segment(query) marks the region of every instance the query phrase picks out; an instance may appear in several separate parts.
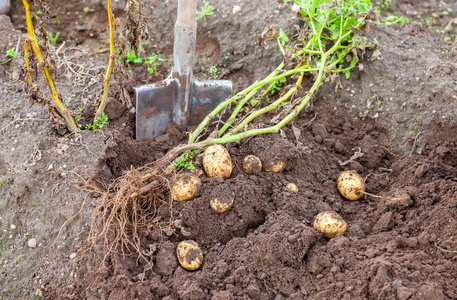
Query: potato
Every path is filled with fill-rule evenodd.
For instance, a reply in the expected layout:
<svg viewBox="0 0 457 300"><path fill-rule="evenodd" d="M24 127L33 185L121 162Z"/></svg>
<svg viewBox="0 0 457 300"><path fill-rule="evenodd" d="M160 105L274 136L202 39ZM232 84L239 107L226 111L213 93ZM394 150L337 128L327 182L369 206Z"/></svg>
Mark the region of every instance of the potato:
<svg viewBox="0 0 457 300"><path fill-rule="evenodd" d="M296 184L292 183L288 183L286 186L286 187L289 191L294 193L298 193L299 190Z"/></svg>
<svg viewBox="0 0 457 300"><path fill-rule="evenodd" d="M212 209L220 213L222 213L226 211L233 205L235 198L235 194L228 185L224 184L220 185L219 185L212 191L211 196L210 205Z"/></svg>
<svg viewBox="0 0 457 300"><path fill-rule="evenodd" d="M332 238L343 235L347 229L347 225L345 221L339 215L334 212L328 211L319 213L316 217L312 226L322 233L327 238Z"/></svg>
<svg viewBox="0 0 457 300"><path fill-rule="evenodd" d="M275 157L265 162L263 166L264 171L269 172L277 172L275 173L281 172L283 171L285 167L285 163L279 158L276 155Z"/></svg>
<svg viewBox="0 0 457 300"><path fill-rule="evenodd" d="M202 169L198 167L195 167L193 171L193 173L197 175L198 176L202 176L204 173Z"/></svg>
<svg viewBox="0 0 457 300"><path fill-rule="evenodd" d="M179 243L176 250L177 257L180 264L184 269L191 271L196 270L202 265L203 261L203 254L201 250L196 242L191 240L187 240Z"/></svg>
<svg viewBox="0 0 457 300"><path fill-rule="evenodd" d="M360 199L365 191L365 186L364 181L362 177L356 173L349 171L345 171L340 174L338 178L337 183L338 190L343 197L349 200L356 200Z"/></svg>
<svg viewBox="0 0 457 300"><path fill-rule="evenodd" d="M206 173L209 177L219 177L225 179L229 178L231 174L232 170L232 162L229 153L222 145L216 144L210 146L204 151L203 158L203 166Z"/></svg>
<svg viewBox="0 0 457 300"><path fill-rule="evenodd" d="M202 183L200 179L197 175L193 174L185 173L187 174L182 175L176 180L172 186L171 191L172 196L173 200L178 201L186 201L191 199L197 195Z"/></svg>
<svg viewBox="0 0 457 300"><path fill-rule="evenodd" d="M262 169L262 163L259 157L253 155L249 155L245 157L243 161L243 168L246 173L251 175L259 173Z"/></svg>

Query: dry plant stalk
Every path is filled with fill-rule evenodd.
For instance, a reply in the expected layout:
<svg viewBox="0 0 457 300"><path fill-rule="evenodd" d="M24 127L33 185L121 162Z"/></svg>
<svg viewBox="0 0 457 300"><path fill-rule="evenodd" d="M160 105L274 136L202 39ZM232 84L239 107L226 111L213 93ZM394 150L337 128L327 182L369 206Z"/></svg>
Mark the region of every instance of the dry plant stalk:
<svg viewBox="0 0 457 300"><path fill-rule="evenodd" d="M102 115L107 104L107 98L109 90L109 83L114 64L114 60L115 56L114 51L114 39L113 18L113 14L111 10L111 1L107 0L107 8L109 24L110 40L110 54L108 67L105 76L103 93L101 101L98 109L94 117L93 125L96 125L97 121Z"/></svg>
<svg viewBox="0 0 457 300"><path fill-rule="evenodd" d="M35 36L30 10L30 6L28 0L21 0L24 6L26 17L26 23L28 34L28 40L30 41L31 47L35 55L45 77L48 87L50 90L53 102L54 105L58 112L64 119L67 127L69 131L73 133L79 131L79 129L70 114L65 108L60 100L49 71L46 62L43 58L41 51L37 42Z"/></svg>

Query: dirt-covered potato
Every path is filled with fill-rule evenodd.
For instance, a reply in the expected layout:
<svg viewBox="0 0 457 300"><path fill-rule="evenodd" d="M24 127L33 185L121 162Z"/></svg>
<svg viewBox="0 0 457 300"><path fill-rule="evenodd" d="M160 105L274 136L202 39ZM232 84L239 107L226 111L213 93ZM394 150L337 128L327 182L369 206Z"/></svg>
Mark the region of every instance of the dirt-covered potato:
<svg viewBox="0 0 457 300"><path fill-rule="evenodd" d="M226 211L233 205L235 198L235 194L227 184L221 184L223 185L219 185L212 191L210 201L210 205L212 209L220 213L222 213Z"/></svg>
<svg viewBox="0 0 457 300"><path fill-rule="evenodd" d="M327 238L332 238L343 235L347 229L347 225L343 218L336 213L331 211L325 211L327 212L322 212L317 215L312 226L322 233Z"/></svg>
<svg viewBox="0 0 457 300"><path fill-rule="evenodd" d="M247 155L243 160L243 168L246 173L251 175L259 173L262 169L262 163L259 157L252 155Z"/></svg>
<svg viewBox="0 0 457 300"><path fill-rule="evenodd" d="M288 183L286 186L286 187L289 191L294 193L298 193L299 190L296 184L292 183Z"/></svg>
<svg viewBox="0 0 457 300"><path fill-rule="evenodd" d="M180 264L184 269L191 271L196 270L202 265L203 261L203 254L200 248L196 242L191 240L187 240L179 243L176 250L177 257Z"/></svg>
<svg viewBox="0 0 457 300"><path fill-rule="evenodd" d="M343 197L349 200L357 200L361 198L365 189L365 185L364 181L362 177L356 173L349 171L343 171L339 176L337 180L337 184L338 190Z"/></svg>
<svg viewBox="0 0 457 300"><path fill-rule="evenodd" d="M203 158L203 166L206 173L209 177L219 177L225 179L229 178L231 174L233 168L231 159L229 153L222 145L216 144L210 146L204 151Z"/></svg>
<svg viewBox="0 0 457 300"><path fill-rule="evenodd" d="M194 174L190 174L186 173L186 174L180 176L172 185L171 192L173 200L178 201L186 201L191 199L197 195L199 190L201 186L201 181L198 176Z"/></svg>
<svg viewBox="0 0 457 300"><path fill-rule="evenodd" d="M264 162L263 167L264 171L269 172L277 172L275 173L281 172L284 170L285 166L285 164L279 157L275 156L275 157Z"/></svg>
<svg viewBox="0 0 457 300"><path fill-rule="evenodd" d="M193 173L197 175L198 176L202 176L204 173L202 169L198 167L195 167L193 171Z"/></svg>

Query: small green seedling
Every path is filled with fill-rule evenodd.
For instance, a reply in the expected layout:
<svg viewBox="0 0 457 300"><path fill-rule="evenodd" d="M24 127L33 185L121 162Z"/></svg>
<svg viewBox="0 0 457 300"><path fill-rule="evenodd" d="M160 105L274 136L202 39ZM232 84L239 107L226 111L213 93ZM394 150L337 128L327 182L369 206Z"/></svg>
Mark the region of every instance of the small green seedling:
<svg viewBox="0 0 457 300"><path fill-rule="evenodd" d="M195 150L193 151L188 151L184 152L182 156L179 158L174 166L175 169L182 168L180 167L185 168L191 171L192 172L194 172L195 166L196 165L200 163L197 161L192 161L192 157L198 153L199 151L200 150Z"/></svg>
<svg viewBox="0 0 457 300"><path fill-rule="evenodd" d="M93 9L92 9L86 6L86 7L83 8L83 11L86 13L92 12L95 10Z"/></svg>
<svg viewBox="0 0 457 300"><path fill-rule="evenodd" d="M70 97L65 101L65 105L68 106L69 106L70 102L75 99L71 97Z"/></svg>
<svg viewBox="0 0 457 300"><path fill-rule="evenodd" d="M152 74L156 71L158 66L157 63L160 62L158 61L163 62L168 60L161 58L159 58L157 54L153 53L147 57L146 58L146 62L145 60L144 65L147 65L147 71L151 74Z"/></svg>
<svg viewBox="0 0 457 300"><path fill-rule="evenodd" d="M282 84L286 82L286 78L284 76L277 81L272 84L270 90L270 95L273 95L276 91L280 91L282 87Z"/></svg>
<svg viewBox="0 0 457 300"><path fill-rule="evenodd" d="M201 11L197 11L197 21L202 18L206 21L207 20L206 17L214 14L214 8L213 6L208 3L210 2L204 2L203 7L202 5Z"/></svg>
<svg viewBox="0 0 457 300"><path fill-rule="evenodd" d="M37 297L41 297L42 295L42 291L39 289L37 289L35 293L36 298Z"/></svg>
<svg viewBox="0 0 457 300"><path fill-rule="evenodd" d="M56 32L55 36L52 32L49 32L48 35L50 41L55 45L57 42L58 37L60 36L61 32Z"/></svg>
<svg viewBox="0 0 457 300"><path fill-rule="evenodd" d="M376 1L376 5L381 8L384 9L385 9L389 8L392 2L392 0L386 0L384 1Z"/></svg>
<svg viewBox="0 0 457 300"><path fill-rule="evenodd" d="M215 80L217 79L220 73L215 66L211 66L210 71L213 78Z"/></svg>
<svg viewBox="0 0 457 300"><path fill-rule="evenodd" d="M12 48L6 51L6 57L8 57L10 58L3 62L0 64L5 64L7 63L16 57L17 54L14 48Z"/></svg>
<svg viewBox="0 0 457 300"><path fill-rule="evenodd" d="M76 116L76 120L78 123L81 119L81 117L83 110L83 108L82 107L78 107L77 109Z"/></svg>
<svg viewBox="0 0 457 300"><path fill-rule="evenodd" d="M85 130L93 130L102 129L104 126L109 124L108 119L108 115L107 115L103 112L101 116L97 118L97 120L94 125L90 124L86 124L86 126Z"/></svg>
<svg viewBox="0 0 457 300"><path fill-rule="evenodd" d="M102 113L102 116L98 117L97 120L96 124L99 130L100 129L104 127L104 126L109 124L108 119L108 115L107 115L104 113Z"/></svg>
<svg viewBox="0 0 457 300"><path fill-rule="evenodd" d="M141 63L143 62L143 58L139 57L137 57L134 50L129 50L127 54L127 61L130 63Z"/></svg>

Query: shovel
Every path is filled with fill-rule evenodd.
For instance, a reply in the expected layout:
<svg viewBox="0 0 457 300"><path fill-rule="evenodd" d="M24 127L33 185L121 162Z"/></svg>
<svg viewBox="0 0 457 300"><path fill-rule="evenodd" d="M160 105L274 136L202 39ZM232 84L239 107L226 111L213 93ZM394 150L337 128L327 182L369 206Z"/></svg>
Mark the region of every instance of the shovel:
<svg viewBox="0 0 457 300"><path fill-rule="evenodd" d="M166 79L160 82L135 88L136 92L136 139L146 138L152 139L160 135L167 126L173 123L183 127L196 125L219 104L230 96L232 91L232 85L230 81L224 80L205 80L201 81L193 79L193 70L196 42L196 20L197 0L179 0L177 20L175 24L173 62L171 73Z"/></svg>

